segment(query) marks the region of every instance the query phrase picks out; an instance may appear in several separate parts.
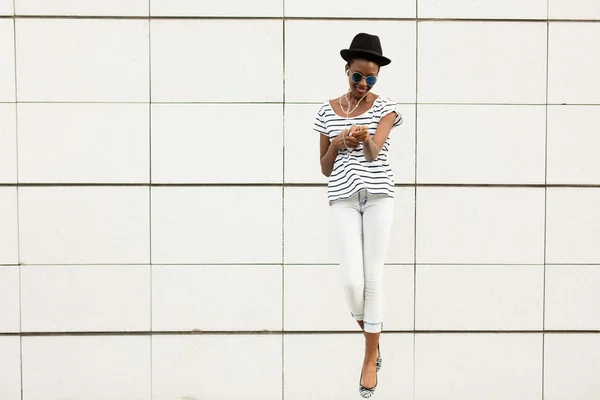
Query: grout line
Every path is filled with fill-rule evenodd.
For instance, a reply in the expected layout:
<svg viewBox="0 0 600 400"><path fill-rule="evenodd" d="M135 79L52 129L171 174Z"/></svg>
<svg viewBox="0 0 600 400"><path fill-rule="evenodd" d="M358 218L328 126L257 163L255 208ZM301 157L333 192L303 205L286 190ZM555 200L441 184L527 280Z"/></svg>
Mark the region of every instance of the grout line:
<svg viewBox="0 0 600 400"><path fill-rule="evenodd" d="M283 73L282 90L283 94L282 101L282 148L282 181L285 185L285 156L285 122L286 100L286 87L285 83L286 75L286 65L285 52L286 34L285 17L282 22L282 65ZM282 186L282 225L281 236L282 240L281 249L281 269L282 273L281 278L281 321L282 331L285 331L285 256L285 188ZM281 337L281 392L282 400L285 400L285 338L283 334ZM285 16L285 0L282 0L282 15Z"/></svg>
<svg viewBox="0 0 600 400"><path fill-rule="evenodd" d="M152 56L151 27L152 19L149 19L148 24L148 97L148 136L149 144L148 151L149 183L152 184ZM148 189L149 211L149 259L150 299L149 303L150 307L150 312L149 316L150 322L150 330L152 333L153 327L153 277L152 254L152 185ZM154 395L153 390L153 340L151 335L149 342L150 350L150 398L152 400ZM151 0L148 0L148 15L150 18L151 12Z"/></svg>
<svg viewBox="0 0 600 400"><path fill-rule="evenodd" d="M537 263L467 263L463 262L447 263L412 263L386 263L384 268L405 268L417 266L436 267L453 267L458 266L481 267L491 267L495 266L506 267L517 267L536 266L543 267L545 264ZM174 262L172 263L152 263L153 266L169 266L175 268L202 267L206 266L210 267L217 266L232 266L263 267L267 266L277 267L281 267L281 263L266 262L262 263L258 262L240 263L225 263L219 262L213 263L201 262L191 263L187 262L179 263ZM87 267L110 266L131 266L144 267L149 265L147 263L103 263L99 264L87 263L42 263L22 264L22 268L37 267L41 266L46 267L61 267L76 266L84 268ZM289 267L313 267L317 268L326 267L335 267L339 264L333 263L292 263L284 264ZM547 263L548 266L599 266L600 263ZM18 265L10 264L0 264L1 267L19 267Z"/></svg>
<svg viewBox="0 0 600 400"><path fill-rule="evenodd" d="M17 256L19 280L19 331L22 332L22 275L21 248L20 241L21 237L20 232L20 210L19 189L18 185L19 181L19 139L18 108L18 99L17 50L17 37L16 20L13 19L13 30L14 70L15 118L16 171L17 177L16 195L17 239ZM19 341L20 347L19 351L20 365L20 395L22 400L24 396L23 369L23 338L20 336ZM16 0L13 0L13 14L16 10Z"/></svg>
<svg viewBox="0 0 600 400"><path fill-rule="evenodd" d="M544 262L543 277L543 287L542 330L545 330L546 326L546 280L547 258L547 196L548 192L547 187L544 190L544 229L543 258ZM547 185L548 171L548 105L546 105L545 112L545 182ZM546 94L545 92L546 103L548 103L549 83L549 23L547 23L546 28L547 41L546 54ZM541 391L541 398L544 400L544 395L545 381L544 377L545 373L545 335L542 333L542 348ZM549 0L547 0L547 13L549 5Z"/></svg>
<svg viewBox="0 0 600 400"><path fill-rule="evenodd" d="M413 320L413 329L416 329L417 287L417 188L416 188L418 177L417 173L418 163L418 90L419 76L418 72L419 48L419 22L415 22L415 27L415 131L414 135L415 139L414 168L414 182L415 186L414 190L413 241ZM412 356L413 370L413 399L416 399L416 341L417 339L416 334L413 334L413 352ZM416 16L418 19L418 4L419 0L415 0L416 6Z"/></svg>
<svg viewBox="0 0 600 400"><path fill-rule="evenodd" d="M361 331L343 330L294 330L290 331L272 330L264 330L256 331L252 330L240 331L229 331L225 330L217 331L201 331L197 330L189 331L182 331L172 330L170 331L75 331L53 332L4 332L0 333L0 337L10 337L19 336L23 338L28 337L51 337L74 336L182 336L198 335L196 336L267 336L272 335L277 336L282 335L286 336L309 335L328 335L332 334L345 335L362 335ZM594 330L490 330L448 330L440 329L438 330L386 330L386 334L447 335L506 335L573 334L600 334L600 329Z"/></svg>
<svg viewBox="0 0 600 400"><path fill-rule="evenodd" d="M600 103L503 103L489 103L483 102L479 103L467 102L433 102L421 101L418 105L429 106L445 106L458 107L467 106L482 107L486 106L509 107L533 107L558 106L599 107ZM239 105L243 106L270 105L274 106L283 104L282 102L272 101L258 101L254 102L244 101L152 101L152 104L163 105ZM129 101L81 101L77 100L69 101L56 101L50 100L46 101L28 100L23 100L18 103L25 104L39 104L43 105L50 104L94 104L101 105L105 104L112 105L122 104L135 105L147 105L149 102ZM314 101L286 101L287 105L318 105L322 103ZM403 105L415 105L415 102L403 102L399 101L398 104ZM0 101L0 104L12 104L15 102Z"/></svg>
<svg viewBox="0 0 600 400"><path fill-rule="evenodd" d="M261 183L257 182L241 183L145 183L141 182L137 183L111 183L107 182L101 183L76 183L70 182L68 183L0 183L0 187L59 187L66 188L81 187L85 188L96 187L167 187L190 188L208 187L221 188L259 187L272 188L323 188L327 187L327 183ZM489 184L481 183L396 183L394 186L398 188L423 188L427 187L432 188L498 188L531 189L562 188L571 188L596 189L600 188L600 184L525 184L493 183Z"/></svg>
<svg viewBox="0 0 600 400"><path fill-rule="evenodd" d="M313 21L332 21L351 22L358 21L381 22L441 22L492 23L545 23L549 22L570 23L598 23L600 19L539 18L466 18L432 17L417 18L409 17L388 17L384 18L366 17L321 17L305 16L301 17L293 16L190 16L177 15L161 16L150 16L132 15L128 16L120 15L106 15L102 16L92 15L74 15L16 14L12 15L1 15L0 19L47 19L70 20L169 20L177 21L182 20L196 21L215 20L234 20L261 21L266 20Z"/></svg>
<svg viewBox="0 0 600 400"><path fill-rule="evenodd" d="M546 105L557 106L600 106L600 103L520 103L482 102L478 103L470 102L433 102L421 101L418 105L433 106L477 106L530 107L545 107ZM252 102L248 101L152 101L152 104L163 105L244 105L248 106L263 105L280 105L284 102L276 101L256 101ZM148 105L147 101L143 102L137 101L82 101L78 100L64 101L49 100L45 101L31 100L22 100L18 103L27 104L39 104L43 105L48 104L104 104L115 105L119 104L140 105ZM286 101L286 105L318 105L322 103L315 101ZM415 102L407 102L397 101L401 105L415 105ZM0 104L12 104L15 102L0 101Z"/></svg>

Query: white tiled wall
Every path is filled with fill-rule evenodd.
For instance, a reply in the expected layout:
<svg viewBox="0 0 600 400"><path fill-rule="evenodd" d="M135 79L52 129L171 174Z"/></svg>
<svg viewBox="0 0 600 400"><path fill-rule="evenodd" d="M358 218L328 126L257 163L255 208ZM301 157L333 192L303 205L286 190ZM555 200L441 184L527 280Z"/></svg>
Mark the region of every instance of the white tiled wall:
<svg viewBox="0 0 600 400"><path fill-rule="evenodd" d="M0 333L16 332L20 332L20 313L19 290L20 286L19 275L19 270L18 266L0 266L0 315L3 317L0 321Z"/></svg>
<svg viewBox="0 0 600 400"><path fill-rule="evenodd" d="M384 0L372 5L358 0L233 0L211 1L177 0L0 0L0 400L111 399L217 400L346 399L356 396L364 342L345 304L318 157L318 135L311 129L319 105L345 91L344 63L338 54L358 32L377 33L392 64L383 68L375 92L398 101L405 123L392 132L390 159L397 182L393 228L385 268L385 331L381 340L383 364L376 396L382 399L438 400L498 399L597 400L599 364L600 238L600 3L596 0Z"/></svg>
<svg viewBox="0 0 600 400"><path fill-rule="evenodd" d="M16 105L13 103L0 103L0 183L17 183L17 153L16 114Z"/></svg>
<svg viewBox="0 0 600 400"><path fill-rule="evenodd" d="M14 13L14 8L13 10L14 4L14 0L0 0L0 15L12 16Z"/></svg>
<svg viewBox="0 0 600 400"><path fill-rule="evenodd" d="M147 105L139 104L44 103L23 103L18 105L19 125L19 181L34 183L128 183L149 182L149 110Z"/></svg>
<svg viewBox="0 0 600 400"><path fill-rule="evenodd" d="M549 77L548 94L548 102L552 104L600 104L600 77L597 71L600 67L600 25L596 23L582 23L578 24L557 22L549 25L548 70Z"/></svg>
<svg viewBox="0 0 600 400"><path fill-rule="evenodd" d="M0 353L3 357L0 357L0 374L2 378L0 386L0 397L4 399L21 399L21 341L19 337L13 336L4 337L0 335Z"/></svg>
<svg viewBox="0 0 600 400"><path fill-rule="evenodd" d="M0 19L0 102L15 102L15 60L14 39L14 22L10 19Z"/></svg>
<svg viewBox="0 0 600 400"><path fill-rule="evenodd" d="M484 398L495 400L510 399L521 400L541 398L542 392L542 334L416 334L415 339L415 399L426 399L472 400Z"/></svg>
<svg viewBox="0 0 600 400"><path fill-rule="evenodd" d="M419 0L419 17L426 18L487 19L546 19L547 11L547 0L530 0L526 1L518 0L506 0L501 2L492 0Z"/></svg>
<svg viewBox="0 0 600 400"><path fill-rule="evenodd" d="M236 399L265 400L280 399L282 391L282 335L216 335L190 336L170 335L168 336L153 336L152 341L152 399L168 400L175 399Z"/></svg>
<svg viewBox="0 0 600 400"><path fill-rule="evenodd" d="M31 400L41 398L61 399L68 398L82 399L105 398L122 400L151 398L151 345L149 337L129 336L51 336L49 337L22 337L22 369L23 399Z"/></svg>
<svg viewBox="0 0 600 400"><path fill-rule="evenodd" d="M419 24L418 49L418 101L429 103L492 103L515 104L545 104L547 41L546 23L537 22L435 22L427 21Z"/></svg>
<svg viewBox="0 0 600 400"><path fill-rule="evenodd" d="M149 16L149 5L147 0L130 0L126 1L114 0L87 0L83 2L78 0L54 0L50 1L40 0L14 0L17 15L48 15L71 16Z"/></svg>
<svg viewBox="0 0 600 400"><path fill-rule="evenodd" d="M18 101L58 102L147 102L149 98L149 60L148 21L138 20L86 19L16 19L17 91Z"/></svg>

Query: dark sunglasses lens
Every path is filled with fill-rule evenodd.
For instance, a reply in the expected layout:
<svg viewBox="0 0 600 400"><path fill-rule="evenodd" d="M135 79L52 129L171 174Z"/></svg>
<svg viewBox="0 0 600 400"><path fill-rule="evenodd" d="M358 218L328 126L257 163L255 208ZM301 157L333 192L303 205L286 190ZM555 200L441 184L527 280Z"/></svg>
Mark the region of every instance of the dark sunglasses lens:
<svg viewBox="0 0 600 400"><path fill-rule="evenodd" d="M377 78L374 76L369 76L366 78L366 82L368 86L374 86L377 81Z"/></svg>
<svg viewBox="0 0 600 400"><path fill-rule="evenodd" d="M351 77L353 82L358 83L362 80L363 76L363 75L358 72L354 72Z"/></svg>

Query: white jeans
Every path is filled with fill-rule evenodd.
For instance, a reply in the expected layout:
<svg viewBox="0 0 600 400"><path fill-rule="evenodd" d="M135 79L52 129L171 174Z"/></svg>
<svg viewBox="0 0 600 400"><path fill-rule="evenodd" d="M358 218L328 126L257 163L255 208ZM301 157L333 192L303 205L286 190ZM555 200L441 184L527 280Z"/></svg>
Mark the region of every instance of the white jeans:
<svg viewBox="0 0 600 400"><path fill-rule="evenodd" d="M394 205L393 198L382 195L372 195L363 190L347 200L339 200L332 202L330 208L332 220L333 232L336 238L341 276L347 301L353 317L358 321L364 321L364 331L371 333L381 332L383 323L384 310L383 301L383 268L393 219Z"/></svg>

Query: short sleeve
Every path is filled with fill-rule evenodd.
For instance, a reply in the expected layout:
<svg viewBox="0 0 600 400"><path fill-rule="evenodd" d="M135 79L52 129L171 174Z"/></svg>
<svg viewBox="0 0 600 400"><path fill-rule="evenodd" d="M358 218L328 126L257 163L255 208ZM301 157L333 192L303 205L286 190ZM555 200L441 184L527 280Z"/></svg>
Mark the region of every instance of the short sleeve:
<svg viewBox="0 0 600 400"><path fill-rule="evenodd" d="M326 124L324 113L324 107L321 107L317 113L316 116L313 129L317 132L323 135L328 136L329 136L327 129Z"/></svg>
<svg viewBox="0 0 600 400"><path fill-rule="evenodd" d="M399 104L396 102L392 100L388 99L386 99L385 103L382 109L380 118L382 118L391 113L394 112L396 113L395 121L394 122L392 128L396 127L402 124L403 120L402 116L400 113L399 108Z"/></svg>

